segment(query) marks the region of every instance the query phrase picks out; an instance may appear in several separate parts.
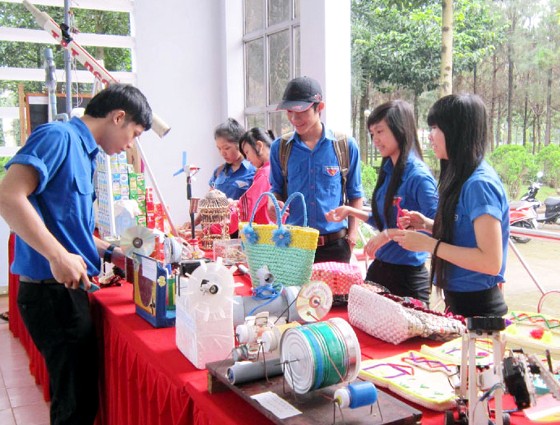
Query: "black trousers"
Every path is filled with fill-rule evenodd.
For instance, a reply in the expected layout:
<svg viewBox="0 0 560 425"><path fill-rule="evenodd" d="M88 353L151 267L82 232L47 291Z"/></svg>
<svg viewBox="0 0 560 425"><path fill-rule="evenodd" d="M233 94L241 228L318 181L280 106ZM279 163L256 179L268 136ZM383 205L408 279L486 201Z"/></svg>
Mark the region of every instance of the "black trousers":
<svg viewBox="0 0 560 425"><path fill-rule="evenodd" d="M32 339L45 359L50 380L51 400L50 417L51 425L89 425L94 423L98 408L98 355L96 338L89 308L88 294L80 289L76 290L68 289L63 284L54 284L20 282L18 294L18 305L24 323Z"/></svg>
<svg viewBox="0 0 560 425"><path fill-rule="evenodd" d="M375 259L368 269L365 280L380 284L386 287L392 294L404 297L412 297L422 301L428 305L430 296L431 288L429 280L429 274L425 265L415 266L399 265L383 262Z"/></svg>
<svg viewBox="0 0 560 425"><path fill-rule="evenodd" d="M344 238L342 238L322 246L317 247L315 255L314 263L329 262L336 262L349 263L351 258L352 251L347 240Z"/></svg>

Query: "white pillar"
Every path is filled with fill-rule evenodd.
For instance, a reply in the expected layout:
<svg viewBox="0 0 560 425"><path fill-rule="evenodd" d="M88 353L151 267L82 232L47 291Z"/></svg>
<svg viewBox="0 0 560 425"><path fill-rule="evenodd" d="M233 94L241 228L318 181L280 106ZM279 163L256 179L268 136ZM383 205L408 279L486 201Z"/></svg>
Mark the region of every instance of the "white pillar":
<svg viewBox="0 0 560 425"><path fill-rule="evenodd" d="M301 54L301 76L306 75L319 81L322 87L326 105L323 120L328 127L341 131L351 132L351 0L302 0L300 4Z"/></svg>

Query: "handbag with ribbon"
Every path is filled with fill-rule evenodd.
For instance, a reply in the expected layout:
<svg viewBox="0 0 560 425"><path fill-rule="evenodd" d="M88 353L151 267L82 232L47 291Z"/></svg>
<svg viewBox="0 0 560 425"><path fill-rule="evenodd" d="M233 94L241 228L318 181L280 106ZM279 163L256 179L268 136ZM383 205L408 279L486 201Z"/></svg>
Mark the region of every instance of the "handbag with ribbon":
<svg viewBox="0 0 560 425"><path fill-rule="evenodd" d="M303 285L309 281L311 275L319 234L318 230L307 227L307 212L304 197L299 191L290 195L286 201L284 206L281 210L273 193L265 192L257 199L249 222L240 223L240 235L246 255L253 286L259 286L258 271L266 265L276 282L286 286ZM253 223L255 213L260 202L265 197L271 199L274 205L276 213L276 224L259 224ZM303 204L304 226L287 225L282 223L282 217L291 203L295 198L299 198Z"/></svg>
<svg viewBox="0 0 560 425"><path fill-rule="evenodd" d="M408 339L418 336L442 341L446 341L460 337L466 332L464 317L441 313L417 306L395 295L379 292L379 289L372 285L365 284L363 285L354 285L350 288L348 304L348 311L349 321L352 325L377 338L396 345Z"/></svg>

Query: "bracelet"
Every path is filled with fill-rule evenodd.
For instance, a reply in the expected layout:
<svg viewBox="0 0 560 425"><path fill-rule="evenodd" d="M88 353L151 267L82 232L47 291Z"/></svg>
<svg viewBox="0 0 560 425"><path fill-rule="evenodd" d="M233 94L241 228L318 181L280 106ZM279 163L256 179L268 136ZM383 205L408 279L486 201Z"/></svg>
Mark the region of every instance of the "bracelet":
<svg viewBox="0 0 560 425"><path fill-rule="evenodd" d="M433 257L437 257L437 254L440 243L442 242L441 239L438 239L433 251L432 255Z"/></svg>
<svg viewBox="0 0 560 425"><path fill-rule="evenodd" d="M112 255L114 250L116 246L114 244L110 244L104 252L103 257L103 261L106 263L111 263L112 261Z"/></svg>

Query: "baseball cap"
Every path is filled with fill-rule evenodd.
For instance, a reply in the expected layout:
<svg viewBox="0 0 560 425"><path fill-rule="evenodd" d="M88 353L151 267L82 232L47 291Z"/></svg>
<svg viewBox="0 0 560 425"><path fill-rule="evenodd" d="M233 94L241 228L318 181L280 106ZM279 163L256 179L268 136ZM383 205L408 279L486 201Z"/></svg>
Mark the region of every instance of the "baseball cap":
<svg viewBox="0 0 560 425"><path fill-rule="evenodd" d="M282 100L276 110L288 110L298 112L303 112L310 108L315 103L320 103L323 99L322 90L320 84L315 80L309 77L306 76L293 79L288 83L283 95Z"/></svg>

